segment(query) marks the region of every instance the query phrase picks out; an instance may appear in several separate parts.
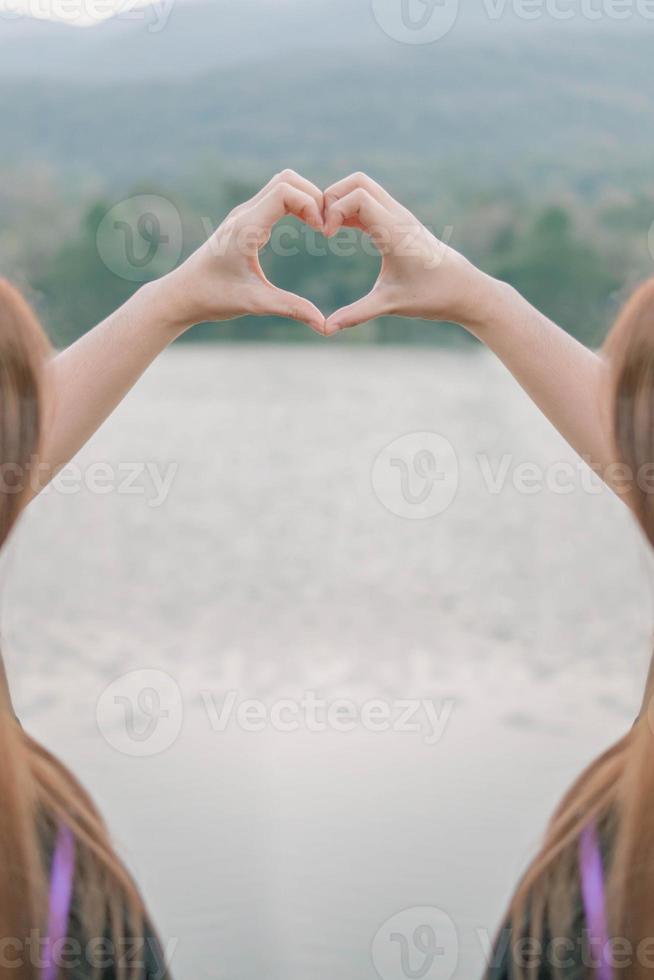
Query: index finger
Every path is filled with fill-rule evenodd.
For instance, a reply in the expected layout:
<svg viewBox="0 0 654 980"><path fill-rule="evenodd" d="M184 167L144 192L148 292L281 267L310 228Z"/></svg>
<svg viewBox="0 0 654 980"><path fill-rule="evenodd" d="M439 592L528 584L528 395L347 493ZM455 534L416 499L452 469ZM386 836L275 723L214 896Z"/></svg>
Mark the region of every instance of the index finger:
<svg viewBox="0 0 654 980"><path fill-rule="evenodd" d="M323 221L322 212L313 197L289 184L283 182L278 184L259 200L255 206L243 213L252 221L261 225L262 229L269 231L276 222L286 215L293 215L319 231L323 231Z"/></svg>
<svg viewBox="0 0 654 980"><path fill-rule="evenodd" d="M393 197L380 185L365 173L357 172L336 182L326 189L324 193L325 207L329 207L333 203L341 199L356 190L364 190L374 199L386 207L391 207L397 203Z"/></svg>
<svg viewBox="0 0 654 980"><path fill-rule="evenodd" d="M291 169L285 169L274 175L268 183L253 197L248 201L243 203L239 208L246 208L258 203L280 184L287 184L306 194L312 198L321 212L323 208L323 192L313 183Z"/></svg>
<svg viewBox="0 0 654 980"><path fill-rule="evenodd" d="M343 197L330 203L325 212L325 237L332 237L343 223L355 221L358 227L370 235L375 243L381 241L382 231L392 231L394 218L390 212L366 190L359 188L352 191Z"/></svg>

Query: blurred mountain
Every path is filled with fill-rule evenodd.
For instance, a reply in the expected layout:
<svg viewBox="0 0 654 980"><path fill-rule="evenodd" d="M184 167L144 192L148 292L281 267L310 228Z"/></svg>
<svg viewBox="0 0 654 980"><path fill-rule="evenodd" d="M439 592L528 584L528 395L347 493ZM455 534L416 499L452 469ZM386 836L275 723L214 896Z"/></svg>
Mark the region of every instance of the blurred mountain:
<svg viewBox="0 0 654 980"><path fill-rule="evenodd" d="M470 33L464 43L455 31L436 45L414 46L393 43L362 18L360 29L330 46L312 30L299 50L299 36L321 5L306 4L298 9L295 41L289 31L272 43L265 30L246 32L247 12L267 10L267 4L244 0L238 4L214 4L212 18L222 8L226 29L192 45L194 17L203 18L209 8L183 4L174 9L177 33L141 34L142 25L116 21L91 30L77 30L47 23L32 27L83 51L90 63L82 78L43 79L5 72L0 97L4 165L46 162L73 180L92 172L110 183L152 178L167 181L219 159L257 175L285 165L307 168L318 177L367 168L385 178L401 174L403 182L431 182L444 167L483 186L522 177L538 184L561 173L579 189L597 179L628 180L631 172L649 173L654 149L654 76L651 71L651 34L522 31L519 44L511 34ZM161 77L131 78L130 45L141 52L139 66L158 64L149 46L172 45L175 35L177 56L162 54ZM95 44L117 52L109 67L91 56ZM232 47L233 64L221 56L205 71L209 50ZM105 75L110 67L119 77L108 83ZM362 5L347 4L361 14ZM333 11L341 0L329 0ZM73 75L72 55L66 60Z"/></svg>
<svg viewBox="0 0 654 980"><path fill-rule="evenodd" d="M208 2L161 1L134 12L133 19L120 15L89 29L79 29L65 24L27 18L0 22L0 75L116 80L187 76L269 56L272 50L279 57L294 51L384 45L385 37L376 24L367 3L347 0L314 0L302 3L286 0L238 0L212 0Z"/></svg>
<svg viewBox="0 0 654 980"><path fill-rule="evenodd" d="M313 52L330 52L334 68L344 59L375 51L390 57L398 46L416 50L414 45L400 45L384 33L373 11L398 9L399 0L158 0L130 14L121 14L88 30L60 23L0 13L0 76L49 78L98 81L178 77L217 71L227 66L295 56L303 57ZM635 16L624 22L605 18L590 20L579 15L561 21L544 13L538 20L519 18L508 0L446 0L444 10L455 5L458 9L456 25L445 41L425 46L431 60L438 61L444 43L463 48L472 40L485 39L490 46L507 37L517 40L538 37L645 34L652 38L654 23ZM418 14L426 0L411 0ZM77 0L78 9L85 9L82 0ZM75 0L67 5L75 11ZM46 7L49 0L39 0Z"/></svg>
<svg viewBox="0 0 654 980"><path fill-rule="evenodd" d="M200 171L215 172L216 160L252 179L289 164L325 180L351 169L366 169L391 182L401 173L402 184L424 195L441 175L482 186L530 183L530 192L560 178L561 184L582 192L604 181L647 181L654 149L654 78L650 69L654 23L641 20L525 20L510 15L511 5L497 0L471 0L461 7L455 28L435 44L402 44L385 34L373 13L383 4L398 9L396 0L357 0L160 0L129 19L122 15L85 30L44 20L0 18L0 119L4 167L47 166L75 189L86 179L110 186L150 180L171 184Z"/></svg>

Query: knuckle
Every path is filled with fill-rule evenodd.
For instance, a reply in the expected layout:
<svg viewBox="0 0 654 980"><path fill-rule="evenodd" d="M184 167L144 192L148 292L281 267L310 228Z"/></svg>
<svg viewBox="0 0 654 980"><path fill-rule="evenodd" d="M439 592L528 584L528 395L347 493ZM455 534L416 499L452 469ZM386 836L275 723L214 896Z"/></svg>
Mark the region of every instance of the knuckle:
<svg viewBox="0 0 654 980"><path fill-rule="evenodd" d="M300 319L301 315L301 311L297 305L291 304L286 307L285 314L287 318L295 320Z"/></svg>
<svg viewBox="0 0 654 980"><path fill-rule="evenodd" d="M298 175L290 168L286 168L280 172L279 176L281 180L287 182L296 179Z"/></svg>

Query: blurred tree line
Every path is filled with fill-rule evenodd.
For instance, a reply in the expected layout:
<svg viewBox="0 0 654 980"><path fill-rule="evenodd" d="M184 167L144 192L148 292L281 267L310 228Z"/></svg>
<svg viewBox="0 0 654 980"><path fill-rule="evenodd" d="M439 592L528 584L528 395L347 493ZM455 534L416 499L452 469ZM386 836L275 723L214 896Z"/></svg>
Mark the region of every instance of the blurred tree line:
<svg viewBox="0 0 654 980"><path fill-rule="evenodd" d="M0 270L26 288L57 344L67 344L123 303L140 284L166 271L157 256L162 242L184 257L200 244L230 209L256 192L258 186L226 174L201 174L170 187L137 186L124 193L102 193L95 187L62 190L58 180L41 172L26 183L23 174L0 173ZM550 200L530 200L523 187L470 192L453 187L448 194L439 186L437 208L432 200L404 198L426 224L490 273L508 281L549 316L586 343L598 343L609 324L624 290L652 272L654 193L616 191L593 200L565 192ZM261 260L268 275L278 285L305 295L327 313L365 293L375 280L380 260L369 244L353 231L343 230L335 246L291 219L279 226ZM387 318L347 334L343 341L361 343L460 344L470 342L467 333L454 326ZM199 326L185 340L235 340L316 341L312 334L297 325L274 319L250 319ZM108 224L107 215L119 214L122 200L145 195L159 201L180 220L172 244L166 220L145 229L122 219ZM145 260L130 265L128 237L132 251L142 253ZM117 236L107 251L107 228Z"/></svg>

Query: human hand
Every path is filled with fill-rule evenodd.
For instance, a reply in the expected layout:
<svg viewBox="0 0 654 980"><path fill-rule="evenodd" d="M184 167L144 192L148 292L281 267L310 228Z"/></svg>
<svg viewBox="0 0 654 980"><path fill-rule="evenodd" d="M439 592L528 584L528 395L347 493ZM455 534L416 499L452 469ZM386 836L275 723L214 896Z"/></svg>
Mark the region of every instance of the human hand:
<svg viewBox="0 0 654 980"><path fill-rule="evenodd" d="M367 295L329 316L326 322L326 334L332 334L380 316L395 315L460 323L472 329L483 320L487 303L492 301L494 281L479 270L459 253L435 237L420 221L373 180L358 172L333 185L324 192L324 234L330 238L343 226L358 228L369 235L382 256L382 267L376 283Z"/></svg>
<svg viewBox="0 0 654 980"><path fill-rule="evenodd" d="M277 287L267 279L260 264L259 253L269 240L274 224L286 215L294 215L318 231L323 231L323 193L314 185L289 169L276 176L252 199L234 209L211 237L185 262L156 285L164 292L170 316L180 331L201 321L222 321L245 315L285 317L304 322L317 332L324 334L325 316L307 299Z"/></svg>

